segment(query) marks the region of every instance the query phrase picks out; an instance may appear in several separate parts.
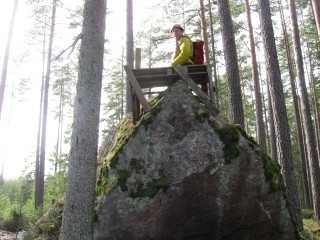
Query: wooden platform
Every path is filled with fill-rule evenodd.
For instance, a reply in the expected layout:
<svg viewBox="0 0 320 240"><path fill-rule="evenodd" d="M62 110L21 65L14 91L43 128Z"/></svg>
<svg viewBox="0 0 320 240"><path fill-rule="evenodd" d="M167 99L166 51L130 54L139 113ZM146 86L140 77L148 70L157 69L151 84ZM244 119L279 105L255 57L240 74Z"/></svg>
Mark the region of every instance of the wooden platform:
<svg viewBox="0 0 320 240"><path fill-rule="evenodd" d="M138 69L134 69L132 70L139 84L142 89L147 88L162 87L169 86L177 81L182 78L176 73L172 67L163 67L165 68L160 68ZM208 73L206 65L187 65L188 75L198 84L205 85L209 83Z"/></svg>
<svg viewBox="0 0 320 240"><path fill-rule="evenodd" d="M189 66L169 67L158 68L138 69L131 69L126 66L125 65L125 69L133 91L132 101L133 117L134 122L138 120L141 115L141 111L140 104L142 105L143 110L146 115L150 112L151 108L148 102L144 96L142 89L148 89L158 87L164 87L169 86L173 84L179 80L185 81L195 93L213 114L218 114L218 110L214 108L211 102L211 97L208 90L209 88L209 78L207 69L207 65L187 65ZM199 84L201 87L200 89Z"/></svg>

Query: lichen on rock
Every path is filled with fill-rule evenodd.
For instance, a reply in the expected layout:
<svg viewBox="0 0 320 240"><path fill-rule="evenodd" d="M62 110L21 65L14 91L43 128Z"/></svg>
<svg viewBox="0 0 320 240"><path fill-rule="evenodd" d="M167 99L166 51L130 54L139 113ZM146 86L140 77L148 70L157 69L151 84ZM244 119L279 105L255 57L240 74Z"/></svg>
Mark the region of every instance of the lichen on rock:
<svg viewBox="0 0 320 240"><path fill-rule="evenodd" d="M147 120L142 119L134 125L129 118L124 120L113 142L100 154L97 185L98 203L95 239L225 239L296 239L296 231L288 210L287 201L279 167L260 151L258 144L238 126L228 123L221 118L212 116L184 82L179 81L152 101L152 117Z"/></svg>

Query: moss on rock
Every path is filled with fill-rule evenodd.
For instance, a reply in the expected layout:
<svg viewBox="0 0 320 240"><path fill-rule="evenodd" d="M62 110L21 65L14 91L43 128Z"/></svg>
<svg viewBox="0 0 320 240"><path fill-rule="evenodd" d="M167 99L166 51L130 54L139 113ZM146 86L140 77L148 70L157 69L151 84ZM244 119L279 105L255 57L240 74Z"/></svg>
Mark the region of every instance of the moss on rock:
<svg viewBox="0 0 320 240"><path fill-rule="evenodd" d="M164 172L165 171L160 171L159 176L161 176L157 179L155 179L148 183L146 187L144 187L142 183L138 184L136 191L132 192L129 193L132 198L140 197L144 197L153 198L160 189L165 189L169 187L173 180L173 177L172 177Z"/></svg>
<svg viewBox="0 0 320 240"><path fill-rule="evenodd" d="M255 149L256 146L258 146L258 144L253 137L249 136L245 130L239 125L236 125L237 128L240 133L244 138L248 140L248 142L249 146L253 149Z"/></svg>
<svg viewBox="0 0 320 240"><path fill-rule="evenodd" d="M130 177L130 173L126 170L122 170L118 171L118 172L116 176L116 180L117 186L120 186L121 191L126 191L127 189L126 182L128 177Z"/></svg>
<svg viewBox="0 0 320 240"><path fill-rule="evenodd" d="M230 164L232 160L232 159L236 158L240 155L239 142L240 138L240 134L236 125L229 124L222 128L216 128L215 130L218 134L220 139L224 144L224 149L223 147L225 163Z"/></svg>
<svg viewBox="0 0 320 240"><path fill-rule="evenodd" d="M263 162L265 173L265 177L266 181L270 182L270 191L273 192L281 191L282 192L285 194L286 190L285 191L285 186L283 181L281 173L281 169L280 165L279 165L266 154L265 153L261 153L261 155Z"/></svg>
<svg viewBox="0 0 320 240"><path fill-rule="evenodd" d="M133 124L131 116L127 115L122 121L119 126L119 130L117 132L114 140L112 144L109 148L105 155L101 156L100 161L97 172L97 180L96 191L97 195L103 195L107 190L107 186L109 182L108 167L111 169L116 169L118 162L118 155L122 150L123 146L128 142L130 138L135 132L139 124Z"/></svg>

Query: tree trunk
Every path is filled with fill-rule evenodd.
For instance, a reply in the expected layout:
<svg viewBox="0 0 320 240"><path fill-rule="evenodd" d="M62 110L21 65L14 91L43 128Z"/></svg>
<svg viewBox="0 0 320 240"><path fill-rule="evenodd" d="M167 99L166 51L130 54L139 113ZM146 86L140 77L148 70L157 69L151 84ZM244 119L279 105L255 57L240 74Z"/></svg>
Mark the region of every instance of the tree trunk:
<svg viewBox="0 0 320 240"><path fill-rule="evenodd" d="M218 110L219 109L220 109L219 93L219 89L218 84L219 86L219 81L217 71L216 51L215 44L214 32L213 28L212 13L212 5L211 0L208 0L209 9L210 27L211 40L212 56L213 73L214 83L214 88L215 104Z"/></svg>
<svg viewBox="0 0 320 240"><path fill-rule="evenodd" d="M299 109L299 105L296 86L295 79L294 71L291 57L291 53L289 40L284 16L282 4L280 0L278 0L279 10L280 8L281 21L286 50L286 54L288 65L290 80L294 110L295 118L295 122L297 134L297 140L299 151L299 159L301 164L302 172L302 177L304 196L305 207L310 209L309 187L308 185L307 166L305 157L304 144L304 140L302 131L301 126L301 121Z"/></svg>
<svg viewBox="0 0 320 240"><path fill-rule="evenodd" d="M103 68L104 41L106 12L106 0L86 0L84 5L82 39L80 50L79 71L79 77L77 85L73 127L69 165L67 188L65 200L62 225L60 235L60 240L93 240L93 234L95 197L96 174L98 145L99 120L101 99L102 76Z"/></svg>
<svg viewBox="0 0 320 240"><path fill-rule="evenodd" d="M307 152L309 160L311 178L311 182L313 197L314 217L316 221L320 221L320 188L319 179L320 175L319 170L319 163L317 153L315 146L316 146L315 134L311 117L311 114L306 85L304 74L304 70L302 53L300 41L300 37L296 12L296 8L294 0L289 0L289 4L291 19L295 57L296 64L297 68L298 82L299 88L298 86L299 95L301 99L301 110L304 129L306 137L306 144Z"/></svg>
<svg viewBox="0 0 320 240"><path fill-rule="evenodd" d="M4 172L4 160L1 167L0 180L0 187L3 186L4 182L3 174Z"/></svg>
<svg viewBox="0 0 320 240"><path fill-rule="evenodd" d="M300 205L297 193L297 189L294 178L293 172L292 151L289 132L289 127L286 112L286 108L282 83L275 41L271 17L269 0L258 0L258 5L260 12L260 17L261 29L265 53L265 60L269 76L268 79L268 84L270 87L271 100L274 117L276 138L277 142L277 155L282 167L282 171L290 202L290 209L291 215L299 231L303 231L303 226L301 218Z"/></svg>
<svg viewBox="0 0 320 240"><path fill-rule="evenodd" d="M45 171L46 139L47 123L48 107L49 85L51 72L52 56L52 51L54 34L55 24L56 10L56 6L57 0L53 0L53 4L51 20L51 26L49 43L48 50L47 62L46 73L44 88L43 105L42 122L41 141L40 150L39 173L38 191L36 191L38 195L37 198L36 207L42 207L44 199L44 179Z"/></svg>
<svg viewBox="0 0 320 240"><path fill-rule="evenodd" d="M58 117L57 139L56 142L55 160L54 165L54 174L57 174L58 168L58 163L61 157L62 140L63 118L63 100L64 84L64 80L62 80L60 84L59 108Z"/></svg>
<svg viewBox="0 0 320 240"><path fill-rule="evenodd" d="M234 33L232 19L229 4L229 0L218 0L218 5L223 44L225 62L226 66L226 73L228 81L228 86L231 117L231 121L236 124L240 124L244 129L244 117L242 100L242 96L240 82L240 78L237 53Z"/></svg>
<svg viewBox="0 0 320 240"><path fill-rule="evenodd" d="M271 156L273 160L279 163L279 160L277 156L277 149L276 138L275 127L274 114L271 99L270 87L269 87L267 83L268 102L268 110L269 120L270 138L270 148ZM269 82L269 81L267 78L267 82ZM266 77L268 78L268 76Z"/></svg>
<svg viewBox="0 0 320 240"><path fill-rule="evenodd" d="M127 41L126 46L127 44L126 53L126 61L127 66L131 69L133 69L134 63L134 52L133 31L133 5L132 0L127 0ZM134 112L132 107L133 103L133 95L131 85L127 76L126 91L126 113Z"/></svg>
<svg viewBox="0 0 320 240"><path fill-rule="evenodd" d="M0 118L1 120L2 107L4 99L4 97L6 82L8 66L9 56L10 56L11 42L12 37L13 33L14 23L16 15L16 13L18 5L18 0L15 0L14 4L13 13L12 11L11 19L7 41L3 62L1 78L0 87Z"/></svg>
<svg viewBox="0 0 320 240"><path fill-rule="evenodd" d="M46 35L46 23L44 25L43 44L43 48L42 69L41 89L40 98L39 112L38 127L37 138L36 149L35 170L35 200L34 205L36 209L39 206L40 198L39 190L40 176L40 150L41 130L42 122L43 102L44 93L45 73L45 55Z"/></svg>
<svg viewBox="0 0 320 240"><path fill-rule="evenodd" d="M319 37L320 33L320 4L319 0L311 0L312 7L315 19L318 35Z"/></svg>
<svg viewBox="0 0 320 240"><path fill-rule="evenodd" d="M318 99L317 92L317 87L314 74L314 66L312 60L312 56L309 43L307 43L308 57L308 59L310 67L310 84L312 99L312 104L314 111L315 125L316 139L318 148L318 161L320 157L320 124L319 105L317 99Z"/></svg>
<svg viewBox="0 0 320 240"><path fill-rule="evenodd" d="M255 45L254 37L253 32L250 9L249 0L245 0L246 4L246 8L248 25L249 32L250 46L251 53L252 69L252 74L254 85L255 102L256 112L257 135L258 142L261 148L264 152L267 152L266 141L266 136L264 123L263 118L263 113L261 97L260 82L256 56Z"/></svg>
<svg viewBox="0 0 320 240"><path fill-rule="evenodd" d="M209 51L208 39L207 32L206 18L205 13L204 4L203 0L200 0L200 10L201 26L201 30L203 41L204 39L205 62L207 66L209 81L209 94L211 101L212 102L214 106L216 106L215 101L214 103L215 99L213 93L212 74L212 70L210 62Z"/></svg>

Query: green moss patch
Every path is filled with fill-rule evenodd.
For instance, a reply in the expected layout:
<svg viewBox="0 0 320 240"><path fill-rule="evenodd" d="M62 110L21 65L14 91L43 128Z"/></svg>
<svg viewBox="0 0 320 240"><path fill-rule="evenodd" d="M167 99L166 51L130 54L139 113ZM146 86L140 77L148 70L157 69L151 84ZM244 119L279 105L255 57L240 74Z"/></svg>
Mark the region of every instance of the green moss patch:
<svg viewBox="0 0 320 240"><path fill-rule="evenodd" d="M270 191L273 192L282 191L285 195L286 191L285 186L282 178L281 171L281 167L266 154L265 153L261 153L262 158L264 166L265 173L265 177L266 181L270 182Z"/></svg>
<svg viewBox="0 0 320 240"><path fill-rule="evenodd" d="M145 169L143 164L141 163L142 161L138 159L132 158L129 163L130 168L133 172L134 169L136 172L136 173L145 174Z"/></svg>
<svg viewBox="0 0 320 240"><path fill-rule="evenodd" d="M153 198L160 189L167 189L170 185L172 182L173 178L169 175L167 174L163 171L162 171L158 174L161 176L157 179L155 179L146 185L148 186L144 188L143 184L138 184L137 189L135 192L131 192L129 193L132 198L140 197L144 197Z"/></svg>
<svg viewBox="0 0 320 240"><path fill-rule="evenodd" d="M313 219L314 217L314 211L311 209L301 209L301 214L303 219ZM320 226L319 227L320 229ZM320 234L320 231L319 232Z"/></svg>
<svg viewBox="0 0 320 240"><path fill-rule="evenodd" d="M223 128L218 128L214 130L218 133L220 139L224 144L225 145L223 149L224 151L224 156L225 162L226 164L230 164L232 160L233 159L239 157L240 153L239 145L240 135L239 131L235 125L228 124Z"/></svg>
<svg viewBox="0 0 320 240"><path fill-rule="evenodd" d="M122 150L123 146L127 143L130 138L135 132L139 124L136 125L132 123L132 119L131 116L126 116L120 124L114 140L112 144L109 148L105 155L101 157L101 163L98 167L97 174L97 180L96 191L97 195L101 195L106 192L109 181L108 170L108 165L112 169L116 169L118 162L118 155Z"/></svg>
<svg viewBox="0 0 320 240"><path fill-rule="evenodd" d="M163 97L163 93L160 93L159 95L155 97L150 100L149 99L149 103L151 107L151 112L153 115L159 112L161 109L160 105L161 105Z"/></svg>
<svg viewBox="0 0 320 240"><path fill-rule="evenodd" d="M138 126L133 124L131 118L127 117L121 122L119 129L117 133L114 141L107 155L106 160L109 165L112 169L116 168L116 166L118 163L118 159L116 155L120 152L125 144L126 144L137 128L137 127Z"/></svg>
<svg viewBox="0 0 320 240"><path fill-rule="evenodd" d="M248 140L248 142L249 146L253 149L255 149L256 146L258 146L258 144L254 138L248 135L246 131L239 125L236 125L236 126L238 130L244 138Z"/></svg>
<svg viewBox="0 0 320 240"><path fill-rule="evenodd" d="M126 191L127 189L126 182L128 177L130 177L130 175L128 171L126 170L122 170L118 171L118 172L116 176L116 182L117 186L120 186L121 191Z"/></svg>

